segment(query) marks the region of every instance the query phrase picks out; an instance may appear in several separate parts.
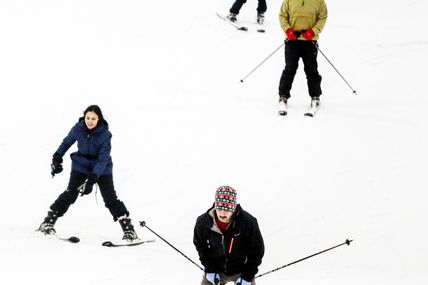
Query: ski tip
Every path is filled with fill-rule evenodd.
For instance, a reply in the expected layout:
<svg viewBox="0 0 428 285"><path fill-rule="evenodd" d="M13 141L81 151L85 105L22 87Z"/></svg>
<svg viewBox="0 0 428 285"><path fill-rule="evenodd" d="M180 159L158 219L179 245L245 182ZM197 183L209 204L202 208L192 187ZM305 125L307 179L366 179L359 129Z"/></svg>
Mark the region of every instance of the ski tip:
<svg viewBox="0 0 428 285"><path fill-rule="evenodd" d="M112 242L110 241L106 241L102 243L102 246L110 247L114 246Z"/></svg>
<svg viewBox="0 0 428 285"><path fill-rule="evenodd" d="M80 242L80 239L78 237L72 236L67 239L72 243L76 243Z"/></svg>

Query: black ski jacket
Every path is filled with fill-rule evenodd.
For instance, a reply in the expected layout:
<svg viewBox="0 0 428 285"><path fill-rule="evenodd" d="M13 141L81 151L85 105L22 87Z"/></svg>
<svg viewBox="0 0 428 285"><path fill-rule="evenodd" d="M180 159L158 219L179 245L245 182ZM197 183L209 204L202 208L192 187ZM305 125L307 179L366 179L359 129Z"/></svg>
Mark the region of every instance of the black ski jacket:
<svg viewBox="0 0 428 285"><path fill-rule="evenodd" d="M241 278L251 282L258 271L258 266L261 264L264 253L264 243L256 218L245 211L238 204L232 218L231 223L226 231L222 233L214 221L215 210L214 205L205 213L198 217L195 225L193 242L198 252L200 260L205 268L205 272L215 273L222 273L226 275L233 275L241 273Z"/></svg>

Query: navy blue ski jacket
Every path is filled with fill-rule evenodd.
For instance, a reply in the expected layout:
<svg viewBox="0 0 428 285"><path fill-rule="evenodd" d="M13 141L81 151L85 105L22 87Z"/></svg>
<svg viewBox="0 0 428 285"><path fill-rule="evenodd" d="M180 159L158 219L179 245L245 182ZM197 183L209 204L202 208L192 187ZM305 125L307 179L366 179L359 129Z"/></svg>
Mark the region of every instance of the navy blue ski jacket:
<svg viewBox="0 0 428 285"><path fill-rule="evenodd" d="M53 156L57 155L62 158L71 146L77 141L77 151L70 154L72 162L72 170L88 175L92 173L98 176L97 177L105 175L112 175L112 171L113 165L111 155L111 141L112 135L106 121L102 122L101 125L92 130L87 129L84 119L80 119L71 129L67 136L63 140L61 144Z"/></svg>

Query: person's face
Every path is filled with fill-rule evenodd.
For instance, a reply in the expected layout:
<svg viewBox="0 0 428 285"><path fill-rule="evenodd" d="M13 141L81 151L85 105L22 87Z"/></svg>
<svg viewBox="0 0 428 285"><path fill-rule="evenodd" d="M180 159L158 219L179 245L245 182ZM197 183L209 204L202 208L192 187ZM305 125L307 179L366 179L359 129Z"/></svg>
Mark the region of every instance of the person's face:
<svg viewBox="0 0 428 285"><path fill-rule="evenodd" d="M96 127L99 119L97 114L94 112L90 111L86 113L85 118L85 123L88 129L92 129Z"/></svg>
<svg viewBox="0 0 428 285"><path fill-rule="evenodd" d="M220 221L224 223L229 223L233 214L233 212L221 209L215 209L217 216Z"/></svg>

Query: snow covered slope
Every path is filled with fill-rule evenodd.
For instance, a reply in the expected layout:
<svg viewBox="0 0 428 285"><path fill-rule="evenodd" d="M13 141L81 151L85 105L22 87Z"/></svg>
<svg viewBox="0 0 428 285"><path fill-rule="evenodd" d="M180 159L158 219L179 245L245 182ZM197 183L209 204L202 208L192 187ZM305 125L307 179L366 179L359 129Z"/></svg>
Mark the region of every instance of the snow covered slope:
<svg viewBox="0 0 428 285"><path fill-rule="evenodd" d="M99 194L81 198L57 224L57 232L63 236L78 235L82 241L76 245L40 238L34 234L50 205L67 185L71 159L65 157L64 172L52 179L49 166L52 154L87 105L99 103L109 122L113 136L114 179L118 194L130 210L134 223L143 220L154 230L199 264L192 240L194 220L212 204L216 187L227 184L237 188L240 205L258 218L266 246L266 254L259 269L262 273L342 242L349 238L355 240L351 246L337 249L260 278L256 284L348 284L426 284L428 280L426 209L427 192L426 166L428 137L425 114L428 104L425 87L428 45L428 38L423 21L428 7L426 1L369 0L328 1L329 19L320 40L320 48L358 92L356 97L324 58L318 57L323 89L322 108L314 119L302 116L309 103L303 69L299 69L292 92L289 117L277 116L277 88L284 61L282 48L242 83L238 81L281 44L284 38L277 17L281 0L268 1L265 35L255 32L256 0L247 2L238 18L250 28L248 32L237 31L217 18L216 12L226 13L232 1L115 1L109 0L41 1L18 0L0 2L0 164L2 199L0 210L0 284L199 284L203 272L160 240L137 248L103 248L101 241L121 238L120 226L113 222ZM140 226L137 231L142 239L157 238Z"/></svg>

